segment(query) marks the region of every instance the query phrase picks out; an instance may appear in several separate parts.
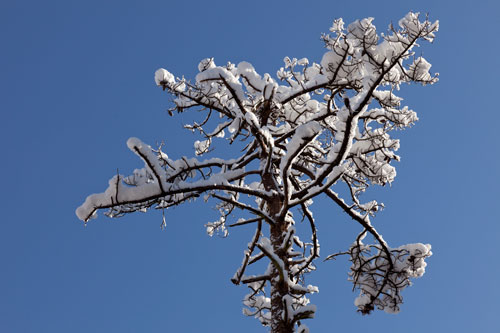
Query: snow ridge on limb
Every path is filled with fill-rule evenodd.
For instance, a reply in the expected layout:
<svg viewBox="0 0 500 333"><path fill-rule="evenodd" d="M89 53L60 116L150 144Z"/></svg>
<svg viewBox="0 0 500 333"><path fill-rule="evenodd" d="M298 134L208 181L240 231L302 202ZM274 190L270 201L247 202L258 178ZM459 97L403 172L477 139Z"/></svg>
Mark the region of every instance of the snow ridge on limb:
<svg viewBox="0 0 500 333"><path fill-rule="evenodd" d="M420 277L424 273L425 259L431 255L430 246L418 243L391 248L372 224L371 219L384 205L374 200L363 202L359 198L370 186L391 184L397 175L393 161L398 161L399 140L391 138L391 131L409 128L418 121L417 113L402 104L402 98L396 95L404 84L416 83L424 85L436 83L439 75L430 73L431 64L422 57L415 57L415 50L423 40L432 42L439 24L411 11L385 33L378 33L373 18L358 20L346 26L342 19L335 19L329 33L322 36L326 51L319 62L286 57L275 78L266 73L261 76L250 63L217 65L213 58L203 59L198 66L199 72L192 83L161 68L155 72L155 83L175 99L169 114L197 111L201 118L184 127L197 136L193 141L195 158L172 159L159 146L156 150L135 138L128 139L128 147L144 161L144 168L136 169L130 176L114 175L103 193L90 195L76 211L77 217L86 222L103 208L111 218L152 208L163 209L197 199L214 200L220 216L216 221L206 223L207 234L227 236L230 227L255 226L253 237L244 250L242 263L230 280L235 284L246 284L251 290L244 300L246 315L253 316L274 332L310 332L302 321L314 317L315 307L309 303L309 294L318 292L318 287L305 284L305 275L316 269L315 261L320 255L319 235L313 213L313 199L323 193L360 226L361 230L350 249L326 257L332 259L341 254L349 255L352 263L349 276L360 295L354 303L363 315L376 308L394 313L399 311L402 290L410 284L410 278ZM231 159L203 158L225 143L235 153ZM258 274L249 273L254 263L267 261L267 270ZM306 221L308 241L303 240L296 227L298 221ZM336 188L347 185L348 194L344 199ZM366 245L362 242L369 234L376 244ZM242 210L244 215L234 221L234 216Z"/></svg>

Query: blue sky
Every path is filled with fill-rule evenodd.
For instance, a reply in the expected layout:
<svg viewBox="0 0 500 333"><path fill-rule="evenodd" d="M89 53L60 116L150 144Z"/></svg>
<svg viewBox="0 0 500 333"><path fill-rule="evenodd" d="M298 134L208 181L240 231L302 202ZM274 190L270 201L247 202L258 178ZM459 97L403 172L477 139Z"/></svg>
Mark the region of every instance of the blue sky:
<svg viewBox="0 0 500 333"><path fill-rule="evenodd" d="M241 301L247 288L234 286L228 281L241 261L242 252L253 232L252 228L232 230L229 238L207 237L203 224L217 215L211 206L196 203L167 211L167 230L160 231L160 212L140 213L112 221L102 216L84 227L73 212L88 194L103 191L116 169L125 174L143 165L126 147L126 140L133 135L151 144L164 140L169 156L193 155L192 137L182 131L183 117L169 117L165 110L172 105L170 97L154 86L153 73L161 66L178 75L194 77L198 61L211 56L218 63L250 61L260 73L275 73L287 56L319 61L324 50L319 35L329 29L334 18L343 17L345 22L372 16L380 32L411 10L430 13L431 19L440 19L440 31L433 45L424 45L421 51L440 75L440 82L429 87L405 86L400 94L421 119L415 127L400 133L402 161L397 164L398 176L392 187L367 193L386 204L386 209L373 222L392 246L415 242L432 243L434 252L425 275L404 292L405 302L399 315L389 315L382 312L363 317L355 312L346 259L321 264L309 280L321 289L311 300L318 306L317 318L307 323L312 332L356 332L369 328L376 332L472 332L493 332L497 330L500 264L496 253L500 236L498 205L500 180L499 133L496 122L498 103L499 5L493 1L422 1L410 5L407 1L310 1L253 1L181 2L155 1L4 1L0 3L0 94L2 158L0 170L3 177L0 205L0 332L234 332L264 332L257 320L241 315ZM349 247L358 230L339 209L318 199L315 209L323 255Z"/></svg>

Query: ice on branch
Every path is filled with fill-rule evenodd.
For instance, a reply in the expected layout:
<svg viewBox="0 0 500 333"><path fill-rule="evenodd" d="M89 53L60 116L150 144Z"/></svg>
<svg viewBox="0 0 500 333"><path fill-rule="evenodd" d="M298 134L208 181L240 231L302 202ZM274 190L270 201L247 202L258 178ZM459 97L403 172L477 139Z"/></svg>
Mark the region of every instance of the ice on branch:
<svg viewBox="0 0 500 333"><path fill-rule="evenodd" d="M307 274L314 272L321 251L317 223L333 223L337 221L317 221L314 216L314 198L325 196L346 213L348 219L360 226L361 232L348 250L326 256L330 259L347 254L352 262L349 278L360 292L354 303L360 312L368 313L377 308L389 312L398 312L402 303L401 293L410 283L411 278L421 277L425 270L425 259L431 255L430 245L414 244L391 248L374 226L372 220L385 205L366 197L374 194L367 190L372 186L395 182L400 140L393 137L393 131L407 129L419 121L416 112L406 106L400 94L408 84L433 85L438 79L428 60L414 55L422 42L433 42L439 24L411 11L397 24L380 34L373 18L365 18L345 25L343 19L335 19L328 33L321 36L326 49L321 58L314 61L304 58L285 57L274 78L269 73L260 74L252 64L245 62L217 65L213 58L202 59L193 81L177 76L164 69L156 70L155 84L172 96L173 102L169 115L191 113L191 121L183 126L192 137L195 157L179 156L173 157L165 152L168 146L152 147L135 138L128 139L127 146L143 162L129 175L114 174L104 192L90 195L76 211L78 218L86 222L102 209L109 218L151 209L163 210L201 198L215 204L217 217L204 224L209 235L227 236L230 227L254 228L250 242L242 246L243 260L230 280L236 285L244 284L251 290L244 300L244 314L255 317L274 333L309 332L303 321L314 317L316 309L308 297L320 289L305 282ZM367 246L362 242L368 234L375 243ZM214 157L223 149L227 158ZM257 267L267 267L262 273Z"/></svg>

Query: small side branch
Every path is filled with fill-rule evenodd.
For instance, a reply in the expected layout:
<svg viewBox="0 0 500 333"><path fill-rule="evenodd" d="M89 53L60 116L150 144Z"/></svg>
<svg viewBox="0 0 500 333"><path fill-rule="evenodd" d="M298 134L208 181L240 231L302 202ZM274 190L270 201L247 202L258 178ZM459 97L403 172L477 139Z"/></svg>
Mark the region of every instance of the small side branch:
<svg viewBox="0 0 500 333"><path fill-rule="evenodd" d="M256 245L270 260L275 267L279 274L280 280L280 282L283 282L285 279L283 268L280 264L277 257L270 252L269 253L268 249L260 244L256 244Z"/></svg>
<svg viewBox="0 0 500 333"><path fill-rule="evenodd" d="M240 283L241 281L247 266L248 266L249 259L254 251L255 247L258 242L260 238L262 225L262 219L259 219L258 222L257 229L251 242L248 248L249 249L245 251L243 262L239 269L237 271L235 275L231 280L236 285ZM243 283L247 283L249 282L245 282Z"/></svg>
<svg viewBox="0 0 500 333"><path fill-rule="evenodd" d="M220 200L231 204L243 210L246 210L258 216L263 219L268 223L271 225L275 222L266 214L260 210L257 209L250 206L234 200L226 197L215 194L212 194L211 196Z"/></svg>

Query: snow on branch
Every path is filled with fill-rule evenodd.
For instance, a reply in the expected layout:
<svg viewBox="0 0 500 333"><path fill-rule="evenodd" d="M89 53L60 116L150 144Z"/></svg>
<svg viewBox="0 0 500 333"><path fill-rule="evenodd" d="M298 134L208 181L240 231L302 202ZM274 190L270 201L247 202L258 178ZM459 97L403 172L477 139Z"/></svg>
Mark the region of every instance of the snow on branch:
<svg viewBox="0 0 500 333"><path fill-rule="evenodd" d="M77 216L85 222L94 217L97 209L110 208L109 217L117 216L127 213L147 209L155 204L159 208L163 208L184 202L186 198L194 199L204 192L215 190L233 191L261 198L268 198L269 194L264 191L236 184L236 181L248 176L243 167L231 171L231 166L237 161L216 159L204 163L194 159L189 160L183 159L174 161L164 158L162 151L155 153L152 148L136 138L132 138L128 140L128 147L144 161L145 167L139 170L135 170L134 175L126 177L119 175L114 176L109 182L109 186L104 193L90 195L76 211ZM203 170L216 165L222 169L219 173L213 173L208 177L186 181L196 177L197 172L203 175Z"/></svg>
<svg viewBox="0 0 500 333"><path fill-rule="evenodd" d="M388 313L398 313L403 300L401 293L406 287L411 285L410 278L417 278L422 276L425 272L426 263L425 259L432 255L430 244L408 244L395 249L390 249L390 256L387 257L379 245L365 245L360 242L353 244L350 250L350 261L352 262L350 278L356 288L360 290L360 295L355 299L354 304L358 307L358 311L364 314L370 313L375 307Z"/></svg>

